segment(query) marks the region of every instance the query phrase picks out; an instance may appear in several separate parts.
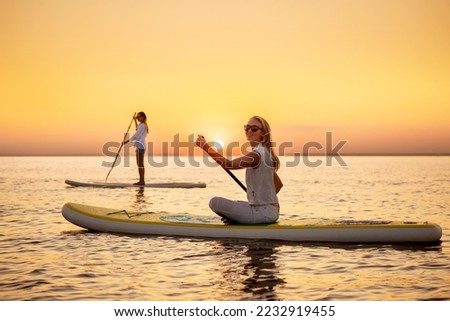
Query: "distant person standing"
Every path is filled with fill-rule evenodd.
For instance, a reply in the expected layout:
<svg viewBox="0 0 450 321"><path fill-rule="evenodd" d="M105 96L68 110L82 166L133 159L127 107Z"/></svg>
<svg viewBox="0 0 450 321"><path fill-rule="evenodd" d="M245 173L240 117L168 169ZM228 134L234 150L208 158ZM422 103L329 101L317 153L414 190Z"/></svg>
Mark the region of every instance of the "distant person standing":
<svg viewBox="0 0 450 321"><path fill-rule="evenodd" d="M144 185L145 183L144 155L146 150L147 143L146 142L146 136L148 133L147 117L144 112L140 112L135 116L135 121L139 122L136 127L136 132L131 136L129 140L125 141L126 144L130 141L133 142L136 149L136 157L139 175L139 181L133 184L136 185Z"/></svg>

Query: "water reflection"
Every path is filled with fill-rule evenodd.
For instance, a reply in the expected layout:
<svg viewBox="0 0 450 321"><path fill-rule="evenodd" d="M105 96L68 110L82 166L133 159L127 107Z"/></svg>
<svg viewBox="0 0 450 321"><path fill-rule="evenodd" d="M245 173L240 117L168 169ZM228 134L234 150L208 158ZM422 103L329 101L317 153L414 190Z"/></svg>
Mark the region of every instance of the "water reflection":
<svg viewBox="0 0 450 321"><path fill-rule="evenodd" d="M378 259L386 260L383 253L389 253L389 258L396 258L395 253L430 252L439 252L443 249L439 243L429 244L351 244L303 242L299 243L276 241L232 240L228 239L214 241L214 260L216 264L208 271L214 276L212 296L213 300L285 300L286 291L285 286L291 276L284 274L283 270L290 254L285 249L290 249L295 252L295 248L304 253L313 250L316 256L324 258L318 262L309 262L307 257L305 262L291 265L301 270L300 275L310 274L320 275L319 271L324 271L324 266L331 278L325 278L321 274L321 279L330 281L334 285L336 281L333 275L339 275L354 257L359 257L364 252L365 258L369 258L372 265L368 267L363 263L355 264L360 268L376 269L376 265L384 266ZM346 261L335 267L336 262L327 265L322 262L328 262L325 254L331 251L337 251L346 257ZM401 268L392 263L393 269ZM302 284L298 284L298 288L302 288ZM290 279L291 287L294 285ZM310 289L310 294L315 292Z"/></svg>
<svg viewBox="0 0 450 321"><path fill-rule="evenodd" d="M278 251L274 245L269 243L264 243L263 246L256 246L250 245L245 253L249 258L249 262L244 267L244 274L249 276L243 281L244 287L243 292L252 294L252 299L274 300L278 300L276 291L278 287L286 282L278 276L279 272L276 262L276 255Z"/></svg>
<svg viewBox="0 0 450 321"><path fill-rule="evenodd" d="M279 275L279 268L276 262L279 244L261 241L248 241L244 242L236 241L224 241L217 241L217 255L219 258L219 266L217 269L221 278L216 284L217 288L215 292L219 300L226 298L230 299L230 293L232 293L233 300L279 300L277 290L286 283Z"/></svg>
<svg viewBox="0 0 450 321"><path fill-rule="evenodd" d="M145 188L143 187L139 187L136 191L135 197L133 203L131 204L131 208L138 212L141 211L146 211L147 209L147 205L151 204L148 202L144 192L145 190Z"/></svg>
<svg viewBox="0 0 450 321"><path fill-rule="evenodd" d="M376 250L380 252L391 250L397 251L420 252L438 252L442 251L442 242L438 241L438 242L410 243L406 242L392 243L338 243L316 242L287 243L285 244L289 245L295 244L304 248L325 249L341 249L346 251L365 250Z"/></svg>

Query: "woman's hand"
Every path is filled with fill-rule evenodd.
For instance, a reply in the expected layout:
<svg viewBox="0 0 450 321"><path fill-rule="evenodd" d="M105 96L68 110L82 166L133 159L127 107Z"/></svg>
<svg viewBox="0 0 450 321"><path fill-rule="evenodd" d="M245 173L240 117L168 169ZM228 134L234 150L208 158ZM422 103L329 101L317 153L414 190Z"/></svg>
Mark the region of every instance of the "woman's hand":
<svg viewBox="0 0 450 321"><path fill-rule="evenodd" d="M198 135L196 142L196 145L203 149L204 149L204 147L207 143L205 137L201 135Z"/></svg>
<svg viewBox="0 0 450 321"><path fill-rule="evenodd" d="M128 133L127 133L124 138L123 143L124 145L128 143L129 143L130 139L128 138L130 138Z"/></svg>

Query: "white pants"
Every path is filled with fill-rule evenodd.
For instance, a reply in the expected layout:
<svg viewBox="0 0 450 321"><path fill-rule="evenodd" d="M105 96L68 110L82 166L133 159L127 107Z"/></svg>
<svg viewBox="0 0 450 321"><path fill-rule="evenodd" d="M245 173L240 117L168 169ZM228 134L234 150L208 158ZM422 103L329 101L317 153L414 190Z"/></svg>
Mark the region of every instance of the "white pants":
<svg viewBox="0 0 450 321"><path fill-rule="evenodd" d="M252 224L273 223L279 218L279 207L272 205L251 205L247 202L243 201L235 201L220 197L213 197L210 201L209 205L212 210L219 215L225 217L242 224Z"/></svg>

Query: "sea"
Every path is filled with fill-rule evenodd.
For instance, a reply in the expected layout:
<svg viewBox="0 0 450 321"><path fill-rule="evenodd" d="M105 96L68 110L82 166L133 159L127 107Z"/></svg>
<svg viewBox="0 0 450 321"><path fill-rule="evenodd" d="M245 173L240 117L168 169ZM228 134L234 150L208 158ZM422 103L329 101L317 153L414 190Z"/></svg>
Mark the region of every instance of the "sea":
<svg viewBox="0 0 450 321"><path fill-rule="evenodd" d="M443 229L442 242L431 244L347 244L162 236L130 235L92 232L76 226L65 220L61 214L61 208L67 201L120 209L213 216L208 204L210 197L217 196L245 200L245 194L226 172L208 161L186 157L156 157L146 160L146 182L206 182L207 188L182 189L134 188L112 189L68 186L65 179L87 182L103 182L112 164L112 157L0 157L0 301L255 301L395 301L450 300L450 156L342 156L343 163L331 158L318 157L305 163L300 157L281 157L282 167L278 173L285 185L279 194L281 209L280 219L330 218L360 220L394 220L438 223ZM120 158L109 177L108 182L135 183L138 175L134 158ZM235 171L237 177L244 181L244 171Z"/></svg>

